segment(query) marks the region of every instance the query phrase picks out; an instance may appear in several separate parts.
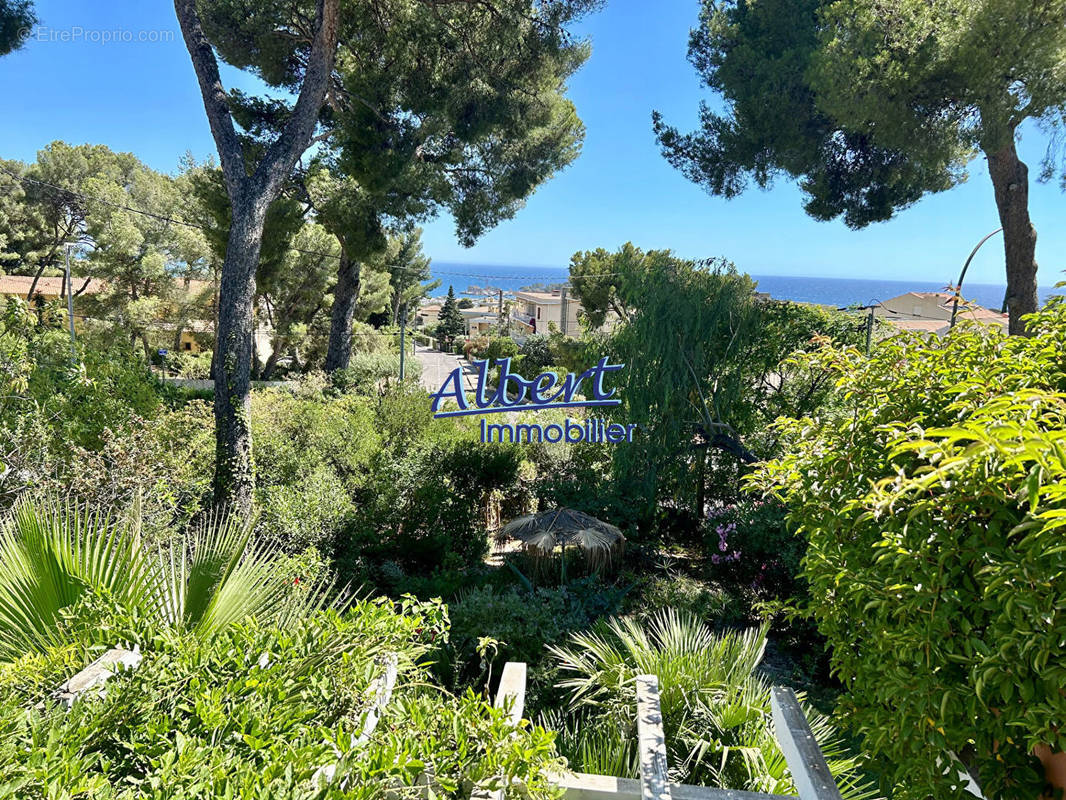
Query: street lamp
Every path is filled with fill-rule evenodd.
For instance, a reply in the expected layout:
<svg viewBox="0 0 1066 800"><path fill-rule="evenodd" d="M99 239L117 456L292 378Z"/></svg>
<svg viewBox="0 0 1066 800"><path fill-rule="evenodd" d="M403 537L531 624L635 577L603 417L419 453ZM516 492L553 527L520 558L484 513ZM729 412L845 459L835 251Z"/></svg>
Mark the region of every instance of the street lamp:
<svg viewBox="0 0 1066 800"><path fill-rule="evenodd" d="M966 273L973 259L981 247L990 239L1004 230L1000 228L985 236L973 249L965 263L960 276L956 290L949 329L954 329L962 286Z"/></svg>

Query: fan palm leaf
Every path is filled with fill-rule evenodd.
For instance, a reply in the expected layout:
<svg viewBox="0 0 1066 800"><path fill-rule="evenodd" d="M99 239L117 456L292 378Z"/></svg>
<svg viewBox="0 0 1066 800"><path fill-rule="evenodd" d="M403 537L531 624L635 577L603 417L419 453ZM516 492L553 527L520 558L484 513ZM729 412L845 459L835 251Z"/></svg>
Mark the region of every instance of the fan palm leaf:
<svg viewBox="0 0 1066 800"><path fill-rule="evenodd" d="M114 520L104 514L53 505L37 505L23 501L0 525L0 656L16 655L28 649L39 650L55 642L57 622L63 609L73 604L89 589L104 589L119 601L129 606L143 606L158 593L154 567L141 552L139 520Z"/></svg>
<svg viewBox="0 0 1066 800"><path fill-rule="evenodd" d="M221 514L211 515L189 534L157 552L148 551L141 542L139 507L122 520L68 506L22 501L0 525L0 661L14 658L29 650L42 650L57 642L60 613L88 593L103 591L124 607L138 610L148 621L207 638L230 624L251 616L283 625L330 603L330 586L308 586L294 592L287 575L277 569L278 547L252 541L252 524Z"/></svg>
<svg viewBox="0 0 1066 800"><path fill-rule="evenodd" d="M635 679L638 674L655 674L659 680L660 703L673 781L767 793L794 794L794 787L772 730L769 683L757 672L765 651L767 627L738 632L715 633L694 615L666 608L644 622L629 617L612 619L595 631L572 633L568 646L548 646L562 675L557 685L570 691L571 712L589 720L587 736L573 730L559 740L560 751L574 763L616 765L623 763L635 733ZM811 728L846 799L861 800L878 796L861 777L856 759L851 756L827 719L805 707ZM603 733L626 732L620 742ZM621 772L607 772L620 777L629 777Z"/></svg>

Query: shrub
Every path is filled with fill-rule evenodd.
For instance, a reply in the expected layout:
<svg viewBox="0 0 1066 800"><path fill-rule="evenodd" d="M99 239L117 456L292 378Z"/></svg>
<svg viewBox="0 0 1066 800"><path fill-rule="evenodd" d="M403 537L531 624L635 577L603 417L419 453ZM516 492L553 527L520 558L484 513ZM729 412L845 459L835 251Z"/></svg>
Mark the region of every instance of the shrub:
<svg viewBox="0 0 1066 800"><path fill-rule="evenodd" d="M548 335L536 334L526 338L519 351L523 359L523 364L530 372L539 374L554 363L554 356Z"/></svg>
<svg viewBox="0 0 1066 800"><path fill-rule="evenodd" d="M800 588L797 583L801 560L806 548L806 538L787 529L786 510L779 502L756 498L745 498L733 504L725 505L711 511L703 525L705 551L709 554L707 566L710 578L727 586L749 588L761 596L784 600L792 598Z"/></svg>
<svg viewBox="0 0 1066 800"><path fill-rule="evenodd" d="M208 642L163 634L146 643L141 668L110 679L105 696L85 696L69 711L50 696L50 689L74 667L76 651L52 649L42 656L28 656L0 673L0 773L21 799L36 800L58 796L106 800L212 797L363 798L413 794L425 776L442 796L454 796L480 783L492 788L497 774L519 782L532 800L554 796L543 773L558 766L547 731L508 723L505 713L470 693L456 698L422 687L425 675L415 664L445 629L440 606L404 603L401 608L377 601L360 603L344 615L322 612L284 629L247 620ZM399 682L372 736L361 738L373 680L382 674L381 660L385 653L396 654ZM322 767L336 767L331 783L320 776Z"/></svg>
<svg viewBox="0 0 1066 800"><path fill-rule="evenodd" d="M666 608L673 608L683 613L687 613L707 624L734 623L742 620L733 612L731 600L727 593L720 587L693 579L684 575L673 573L651 577L632 598L629 604L632 615L646 620Z"/></svg>
<svg viewBox="0 0 1066 800"><path fill-rule="evenodd" d="M628 538L634 538L641 518L641 510L634 505L629 485L625 478L612 472L612 449L598 445L581 443L573 445L543 445L526 448L538 468L532 489L544 508L567 507L582 511L621 528Z"/></svg>
<svg viewBox="0 0 1066 800"><path fill-rule="evenodd" d="M351 357L348 367L332 372L330 376L333 387L340 392L363 394L371 394L379 392L383 382L389 379L398 379L400 358L398 353L382 353L354 353ZM405 361L405 373L407 377L418 377L419 361L409 356Z"/></svg>
<svg viewBox="0 0 1066 800"><path fill-rule="evenodd" d="M169 352L164 360L164 365L168 375L185 379L207 380L211 378L212 353L208 352L194 354L190 352Z"/></svg>
<svg viewBox="0 0 1066 800"><path fill-rule="evenodd" d="M298 552L311 544L327 555L332 554L337 539L351 524L355 512L354 493L367 482L375 452L382 446L374 415L366 400L354 395L326 396L306 382L299 393L279 389L254 392L252 400L252 422L257 480L257 499L260 506L259 535L279 543L288 552Z"/></svg>
<svg viewBox="0 0 1066 800"><path fill-rule="evenodd" d="M329 467L350 488L360 483L374 454L382 444L376 430L374 413L364 400L353 396L327 397L317 393L296 394L280 388L254 392L252 403L252 425L257 475L260 485L290 486L312 474L321 466Z"/></svg>
<svg viewBox="0 0 1066 800"><path fill-rule="evenodd" d="M182 393L160 383L126 342L106 344L99 337L81 336L73 359L68 334L50 323L41 324L24 303L11 299L0 316L0 475L0 510L11 507L21 495L40 497L76 494L82 502L101 508L122 508L139 501L147 537L188 519L200 505L202 475L210 470L210 458L200 450L199 429L184 429L182 437L171 436Z"/></svg>
<svg viewBox="0 0 1066 800"><path fill-rule="evenodd" d="M883 756L885 779L902 797L965 797L954 753L977 777L986 798L1038 796L1043 782L1032 749L1039 743L1066 750L1061 642L1066 635L1066 548L1062 548L1066 467L1062 444L1066 422L1062 357L1066 340L1066 306L1057 298L1030 322L1033 337L1005 337L965 328L940 341L898 337L880 345L869 360L854 350L824 351L809 357L831 367L839 386L840 412L780 423L787 454L763 467L755 479L760 488L776 490L789 506L791 520L811 538L804 569L818 626L831 643L833 666L847 688L846 709L871 750Z"/></svg>
<svg viewBox="0 0 1066 800"><path fill-rule="evenodd" d="M259 534L281 545L286 552L298 552L312 545L325 553L331 552L336 539L350 523L356 512L349 490L334 470L320 463L313 471L290 484L261 486L257 492L259 507L258 529Z"/></svg>
<svg viewBox="0 0 1066 800"><path fill-rule="evenodd" d="M564 723L559 746L575 770L606 769L619 777L637 777L635 676L642 673L658 676L663 726L673 780L728 789L790 795L795 791L771 728L769 685L756 671L766 646L765 629L716 634L692 615L666 608L643 623L633 618L612 619L591 633L573 633L567 646L549 646L561 672L560 686L570 692L570 721L548 714L549 724ZM825 719L808 711L812 731L845 798L873 797L873 793L859 779L856 760L848 755L841 739Z"/></svg>
<svg viewBox="0 0 1066 800"><path fill-rule="evenodd" d="M80 343L73 358L68 334L54 324L40 323L24 302L10 298L0 317L0 442L0 504L9 505L25 489L49 490L62 488L79 449L98 451L106 441L139 426L144 419L151 419L163 410L164 389L127 345L98 350Z"/></svg>
<svg viewBox="0 0 1066 800"><path fill-rule="evenodd" d="M494 364L496 359L513 358L519 354L519 347L510 337L497 336L491 338L485 350L484 357Z"/></svg>
<svg viewBox="0 0 1066 800"><path fill-rule="evenodd" d="M511 484L516 478L520 463L516 447L487 448L471 437L455 437L452 431L438 430L418 441L408 452L385 452L370 485L359 496L363 512L354 523L355 541L363 554L378 559L389 559L424 572L440 567L479 564L487 551L488 544L485 521L485 508L493 491Z"/></svg>
<svg viewBox="0 0 1066 800"><path fill-rule="evenodd" d="M489 345L489 338L486 336L478 336L465 339L462 345L462 354L468 359L482 359L486 357Z"/></svg>
<svg viewBox="0 0 1066 800"><path fill-rule="evenodd" d="M587 627L590 621L580 598L565 587L535 589L532 593L514 588L499 590L491 586L483 586L461 594L458 600L450 604L452 663L455 674L453 678L459 686L477 681L476 647L479 638L487 635L500 642L496 660L501 664L507 661L524 661L535 672L547 658L546 644L559 641L569 632Z"/></svg>
<svg viewBox="0 0 1066 800"><path fill-rule="evenodd" d="M516 482L521 463L520 450L516 446L484 447L478 439L476 426L468 421L434 418L428 397L422 389L398 386L372 403L360 398L349 398L362 433L344 434L345 441L336 444L365 453L368 460L359 468L360 480L346 481L357 513L337 540L336 556L344 573L362 575L387 561L395 562L399 577L479 564L487 549L486 515L497 491ZM331 426L356 424L351 420L333 420Z"/></svg>
<svg viewBox="0 0 1066 800"><path fill-rule="evenodd" d="M555 687L557 668L547 649L548 645L562 641L570 633L585 629L603 616L617 612L624 592L592 578L585 578L560 587L539 587L530 591L511 586L502 589L487 585L459 592L457 599L448 605L451 624L450 640L438 669L446 683L456 686L481 685L489 676L489 667L495 667L492 676L499 675L499 666L508 661L523 661L528 665L527 710L557 706L561 696ZM485 637L495 642L490 658L483 659L478 651Z"/></svg>

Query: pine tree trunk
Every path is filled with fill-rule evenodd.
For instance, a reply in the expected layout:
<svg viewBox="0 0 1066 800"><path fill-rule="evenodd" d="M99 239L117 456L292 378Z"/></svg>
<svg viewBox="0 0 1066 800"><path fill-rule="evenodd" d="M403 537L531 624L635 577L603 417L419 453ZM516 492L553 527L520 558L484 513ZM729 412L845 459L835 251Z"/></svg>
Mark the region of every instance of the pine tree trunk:
<svg viewBox="0 0 1066 800"><path fill-rule="evenodd" d="M221 283L216 343L212 373L215 394L214 405L216 428L216 462L213 488L216 505L228 504L232 510L242 513L250 509L253 501L254 477L251 458L250 391L255 273L259 258L266 205L264 198L255 198L247 191L233 205L233 213Z"/></svg>
<svg viewBox="0 0 1066 800"><path fill-rule="evenodd" d="M352 339L352 329L361 286L360 275L360 264L351 260L342 248L338 279L334 293L334 301L331 316L331 325L325 367L327 372L348 368L350 362Z"/></svg>
<svg viewBox="0 0 1066 800"><path fill-rule="evenodd" d="M1000 220L1003 227L1007 284L1007 308L1009 315L1009 331L1011 335L1022 335L1027 332L1022 317L1036 311L1039 305L1035 251L1037 234L1029 215L1028 202L1029 196L1028 167L1019 159L1013 136L1008 145L994 152L986 152Z"/></svg>
<svg viewBox="0 0 1066 800"><path fill-rule="evenodd" d="M271 352L261 373L261 380L266 381L271 380L285 345L284 339L280 337L273 339Z"/></svg>
<svg viewBox="0 0 1066 800"><path fill-rule="evenodd" d="M214 491L216 505L228 505L233 512L248 513L252 508L254 484L251 459L250 404L250 379L255 281L267 206L279 195L296 162L310 144L332 75L339 27L339 0L316 0L315 28L297 101L277 138L267 148L250 176L245 149L235 127L214 50L202 26L196 0L174 0L175 12L194 68L211 131L216 144L232 210L232 219L221 277L215 347L212 370L215 386L216 456Z"/></svg>

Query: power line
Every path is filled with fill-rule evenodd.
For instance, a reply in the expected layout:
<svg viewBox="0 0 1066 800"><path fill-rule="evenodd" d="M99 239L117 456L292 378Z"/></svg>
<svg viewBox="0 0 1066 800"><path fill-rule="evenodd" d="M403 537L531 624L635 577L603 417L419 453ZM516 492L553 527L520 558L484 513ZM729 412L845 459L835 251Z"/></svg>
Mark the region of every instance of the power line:
<svg viewBox="0 0 1066 800"><path fill-rule="evenodd" d="M0 171L22 183L32 183L70 196L77 197L87 202L112 207L160 221L195 229L207 233L212 233L216 230L200 224L137 208L98 197L89 195L44 181L19 175L13 171L0 167ZM435 272L430 276L447 275L458 277L481 278L499 280L532 280L555 277L544 274L514 275L498 275L478 273L443 271ZM293 247L287 249L303 254L340 260L339 254ZM420 269L398 265L384 265L386 269L420 272ZM627 273L616 272L614 273L599 273L596 277L616 277Z"/></svg>
<svg viewBox="0 0 1066 800"><path fill-rule="evenodd" d="M43 181L19 175L11 170L0 167L0 171L20 182L36 184L64 194L76 197L88 202L108 206L161 221L191 228L207 233L212 233L216 230L200 224L137 208L73 190ZM498 280L541 280L547 277L559 277L545 274L503 275L467 272L441 271L433 271L430 279L445 275L449 276ZM341 259L339 254L311 250L290 246L289 250L303 254L324 258ZM414 272L421 272L421 269L397 265L384 265L384 269ZM624 272L596 273L596 278L609 277L616 277L628 274ZM890 312L908 316L922 316L889 310L880 301L873 301Z"/></svg>
<svg viewBox="0 0 1066 800"><path fill-rule="evenodd" d="M77 197L84 201L119 209L160 221L199 230L206 233L214 233L215 229L196 223L133 207L66 188L44 181L19 175L5 168L0 168L0 171L21 182L35 184L70 196ZM514 275L510 276L473 273L443 271L434 273L431 277L442 275L496 279L508 279L521 280L548 277L544 274L534 275ZM290 246L288 249L302 254L341 260L339 254ZM423 270L402 265L384 265L385 269L418 272ZM624 273L606 273L605 276L620 275Z"/></svg>

